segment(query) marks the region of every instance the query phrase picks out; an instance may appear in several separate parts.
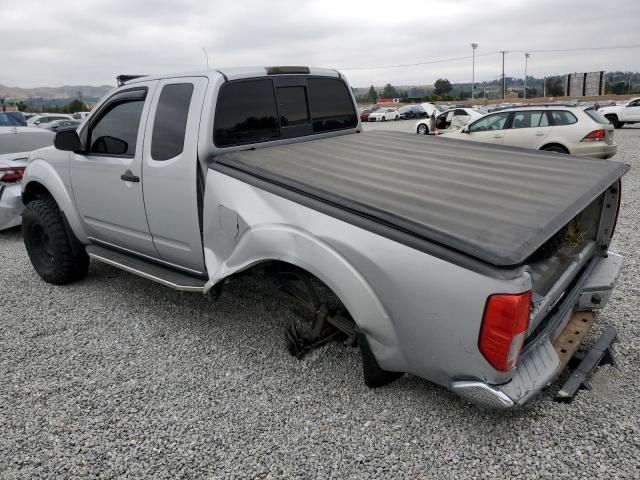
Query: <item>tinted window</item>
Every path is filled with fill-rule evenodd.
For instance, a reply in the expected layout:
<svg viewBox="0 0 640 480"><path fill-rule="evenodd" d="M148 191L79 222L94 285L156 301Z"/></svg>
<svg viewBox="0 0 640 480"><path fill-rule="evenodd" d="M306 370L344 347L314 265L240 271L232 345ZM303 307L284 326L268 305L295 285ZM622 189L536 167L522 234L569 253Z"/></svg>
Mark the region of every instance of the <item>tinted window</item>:
<svg viewBox="0 0 640 480"><path fill-rule="evenodd" d="M553 120L554 125L568 125L573 124L577 122L577 118L571 113L567 111L551 111L550 113Z"/></svg>
<svg viewBox="0 0 640 480"><path fill-rule="evenodd" d="M454 112L454 116L467 116L469 115L465 110L461 109L456 109Z"/></svg>
<svg viewBox="0 0 640 480"><path fill-rule="evenodd" d="M309 91L308 91L310 111L313 125L313 131L318 132L356 127L358 121L352 100L349 92L345 83L339 79L323 78L309 78L308 83Z"/></svg>
<svg viewBox="0 0 640 480"><path fill-rule="evenodd" d="M215 114L214 139L215 144L220 147L266 141L279 137L279 128L273 87L271 79L261 79L255 80L229 83L222 87Z"/></svg>
<svg viewBox="0 0 640 480"><path fill-rule="evenodd" d="M140 100L123 103L117 103L110 107L107 111L93 127L90 133L90 153L94 153L110 155L123 155L132 156L135 154L137 138L141 114L144 104L144 100Z"/></svg>
<svg viewBox="0 0 640 480"><path fill-rule="evenodd" d="M277 88L278 109L280 116L280 125L283 127L305 124L309 123L305 87L301 86L294 86L292 87L283 87Z"/></svg>
<svg viewBox="0 0 640 480"><path fill-rule="evenodd" d="M543 127L548 126L548 120L545 112L539 111L523 111L521 112L515 112L511 128L513 129L526 128L530 128Z"/></svg>
<svg viewBox="0 0 640 480"><path fill-rule="evenodd" d="M469 129L470 132L476 132L498 130L502 130L508 118L509 114L508 112L501 113L489 115L477 121L470 126Z"/></svg>
<svg viewBox="0 0 640 480"><path fill-rule="evenodd" d="M165 160L173 158L182 153L184 146L186 127L190 103L193 91L193 85L189 83L164 86L157 105L152 135L151 156L154 160Z"/></svg>

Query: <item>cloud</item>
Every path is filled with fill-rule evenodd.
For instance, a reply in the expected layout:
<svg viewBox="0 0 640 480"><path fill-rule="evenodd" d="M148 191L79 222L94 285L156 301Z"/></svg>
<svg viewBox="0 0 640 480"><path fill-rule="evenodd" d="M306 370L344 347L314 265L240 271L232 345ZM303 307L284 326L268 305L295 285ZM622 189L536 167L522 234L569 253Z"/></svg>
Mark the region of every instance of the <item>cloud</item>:
<svg viewBox="0 0 640 480"><path fill-rule="evenodd" d="M153 2L146 0L75 0L60 2L43 2L39 0L2 0L3 24L0 34L4 63L0 83L23 87L71 84L112 84L116 75L123 73L156 73L200 70L206 65L202 47L207 49L211 66L300 64L342 68L354 85L409 84L433 83L440 76L455 81L470 81L471 60L410 67L364 70L348 70L352 67L400 64L467 56L471 54L470 42L478 43L475 78L488 80L500 75L501 59L497 54L482 56L499 50L520 51L506 56L506 74L521 77L524 67L524 50L591 47L637 43L637 20L640 16L640 2L623 1L606 4L593 0L539 0L535 2L516 2L501 0L443 2L427 0L407 0L398 2L329 0L214 1L172 0ZM639 49L562 53L532 53L529 63L529 74L539 75L596 70L636 69Z"/></svg>

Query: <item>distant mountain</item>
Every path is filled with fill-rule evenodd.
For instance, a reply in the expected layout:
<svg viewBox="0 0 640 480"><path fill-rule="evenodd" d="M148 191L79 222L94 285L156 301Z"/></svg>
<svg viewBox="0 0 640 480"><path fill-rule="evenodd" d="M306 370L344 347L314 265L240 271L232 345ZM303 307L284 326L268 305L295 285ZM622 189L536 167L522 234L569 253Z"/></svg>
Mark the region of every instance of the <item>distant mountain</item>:
<svg viewBox="0 0 640 480"><path fill-rule="evenodd" d="M5 98L5 102L24 101L28 102L30 98L34 101L47 102L59 100L74 99L80 98L86 102L96 102L114 87L109 85L95 86L72 86L50 87L40 87L30 88L10 87L0 84L0 98Z"/></svg>

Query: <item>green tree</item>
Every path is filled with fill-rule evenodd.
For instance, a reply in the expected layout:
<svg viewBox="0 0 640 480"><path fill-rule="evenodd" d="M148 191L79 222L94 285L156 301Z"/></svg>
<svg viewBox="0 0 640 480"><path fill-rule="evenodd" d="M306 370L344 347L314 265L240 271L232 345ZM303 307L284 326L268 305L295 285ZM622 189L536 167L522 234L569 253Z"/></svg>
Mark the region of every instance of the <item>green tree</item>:
<svg viewBox="0 0 640 480"><path fill-rule="evenodd" d="M609 91L613 94L617 95L626 94L628 89L628 84L625 82L619 81L610 86Z"/></svg>
<svg viewBox="0 0 640 480"><path fill-rule="evenodd" d="M385 85L385 86L382 93L382 97L387 98L395 98L399 96L397 90L389 83Z"/></svg>
<svg viewBox="0 0 640 480"><path fill-rule="evenodd" d="M435 95L442 95L450 93L452 89L452 86L449 80L440 78L441 79L436 80L435 84L434 85L435 89L434 91Z"/></svg>
<svg viewBox="0 0 640 480"><path fill-rule="evenodd" d="M86 106L84 103L77 99L75 99L67 105L66 106L66 111L67 109L69 113L75 113L83 111L86 111Z"/></svg>
<svg viewBox="0 0 640 480"><path fill-rule="evenodd" d="M367 95L368 98L371 103L376 103L378 96L376 91L373 85L371 85Z"/></svg>
<svg viewBox="0 0 640 480"><path fill-rule="evenodd" d="M546 83L546 93L548 97L564 96L565 93L564 88L564 78L560 76L556 76L552 77L548 77Z"/></svg>

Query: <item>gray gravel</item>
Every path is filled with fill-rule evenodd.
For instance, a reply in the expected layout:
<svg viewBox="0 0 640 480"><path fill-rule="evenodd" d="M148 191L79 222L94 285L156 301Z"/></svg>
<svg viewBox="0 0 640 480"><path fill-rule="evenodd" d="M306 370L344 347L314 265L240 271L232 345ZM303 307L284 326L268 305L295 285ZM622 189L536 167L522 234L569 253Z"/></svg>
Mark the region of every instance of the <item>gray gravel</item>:
<svg viewBox="0 0 640 480"><path fill-rule="evenodd" d="M0 478L310 478L640 478L640 362L639 283L640 129L625 128L616 132L620 151L616 159L634 165L625 179L623 210L613 247L626 256L626 265L612 304L602 315L618 328L620 340L617 350L620 370L603 366L593 378L594 391L581 393L571 406L552 402L553 388L540 395L523 410L499 414L479 411L443 389L410 375L383 388L371 391L362 384L359 351L334 343L298 362L284 349L283 328L291 322L290 303L279 295L270 283L256 276L238 279L216 303L195 295L181 294L101 264L93 264L86 280L63 288L42 283L29 264L18 230L0 233ZM410 128L414 122L400 122L393 128Z"/></svg>

